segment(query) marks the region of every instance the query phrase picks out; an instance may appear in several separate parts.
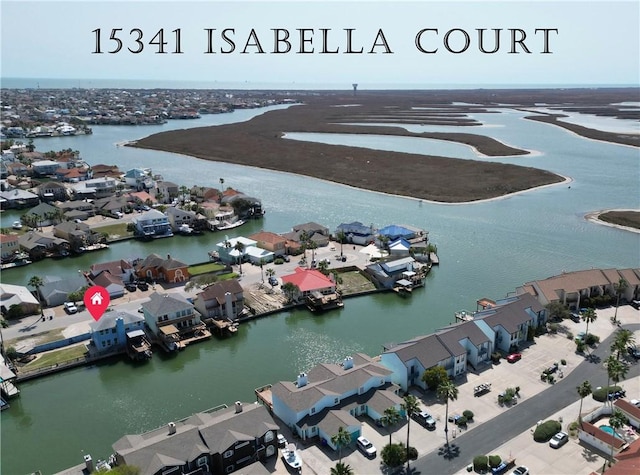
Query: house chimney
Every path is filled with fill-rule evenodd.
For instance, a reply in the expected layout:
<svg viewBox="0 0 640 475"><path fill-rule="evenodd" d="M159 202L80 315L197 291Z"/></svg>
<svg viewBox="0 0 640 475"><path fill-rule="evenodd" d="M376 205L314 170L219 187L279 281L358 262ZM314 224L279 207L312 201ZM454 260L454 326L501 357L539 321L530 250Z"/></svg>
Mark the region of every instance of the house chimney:
<svg viewBox="0 0 640 475"><path fill-rule="evenodd" d="M176 432L176 426L174 422L169 422L168 425L168 434L171 435L175 434Z"/></svg>
<svg viewBox="0 0 640 475"><path fill-rule="evenodd" d="M307 375L306 373L300 373L298 376L297 383L297 387L299 388L304 387L307 383L308 382Z"/></svg>
<svg viewBox="0 0 640 475"><path fill-rule="evenodd" d="M343 368L346 370L353 368L353 358L350 356L348 356L344 358L343 364Z"/></svg>
<svg viewBox="0 0 640 475"><path fill-rule="evenodd" d="M238 413L242 412L243 411L243 407L241 402L240 401L236 401L235 404L235 412Z"/></svg>

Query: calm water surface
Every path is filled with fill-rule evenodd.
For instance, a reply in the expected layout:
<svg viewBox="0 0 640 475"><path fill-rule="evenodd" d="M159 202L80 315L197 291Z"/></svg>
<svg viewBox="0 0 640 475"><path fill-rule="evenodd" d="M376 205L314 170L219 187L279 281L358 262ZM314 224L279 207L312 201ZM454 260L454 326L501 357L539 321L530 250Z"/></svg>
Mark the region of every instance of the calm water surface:
<svg viewBox="0 0 640 475"><path fill-rule="evenodd" d="M20 385L22 393L2 415L2 473L27 473L40 468L46 474L82 462L82 453L91 453L94 458L108 456L111 444L123 435L148 430L218 404L254 400L253 388L283 379L293 380L298 372L322 361L336 361L356 351L379 355L383 344L429 332L451 321L456 309L475 309L475 301L482 296L500 298L524 282L566 271L595 267L627 267L640 265L640 239L638 235L586 222L583 214L604 208L640 208L640 157L637 149L586 140L553 126L523 120L521 113L502 109L501 114L480 114L475 117L487 124L481 128L466 128L462 131L487 134L510 145L540 152L527 157L479 158L547 169L573 179L571 183L546 188L495 201L463 205L444 205L372 193L300 176L204 161L178 155L114 146L119 142L135 139L157 131L246 120L263 111L252 110L144 128L122 127L95 127L93 136L35 141L38 150L77 148L88 162L116 164L123 170L136 166L148 167L176 184L217 186L222 176L226 184L261 198L267 213L263 220L236 230L244 235L262 228L282 233L295 224L314 220L333 229L340 223L356 220L381 226L394 223L425 227L438 247L441 265L430 274L426 287L405 300L388 294L349 299L343 309L318 318L304 311L287 312L243 325L236 337L199 344L169 359L157 353L149 364L137 367L119 359ZM33 273L71 275L95 261L165 252L187 262L202 262L220 236L212 234L194 238L173 238L145 244L131 241L114 245L107 251L64 261L49 261L4 273L1 280L24 284ZM309 134L289 134L297 139L477 159L470 148L439 141L389 137ZM2 213L3 226L15 219L15 213ZM417 127L422 130L459 129Z"/></svg>

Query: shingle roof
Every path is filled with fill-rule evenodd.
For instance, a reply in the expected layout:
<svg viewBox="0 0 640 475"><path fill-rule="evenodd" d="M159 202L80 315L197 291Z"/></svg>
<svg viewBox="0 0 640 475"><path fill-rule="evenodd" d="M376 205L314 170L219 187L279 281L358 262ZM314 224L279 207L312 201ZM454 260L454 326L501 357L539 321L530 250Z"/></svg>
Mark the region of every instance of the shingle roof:
<svg viewBox="0 0 640 475"><path fill-rule="evenodd" d="M225 294L228 292L232 294L232 300L234 300L236 294L244 292L237 279L231 279L215 283L207 287L196 296L206 301L215 299L221 304L225 302Z"/></svg>
<svg viewBox="0 0 640 475"><path fill-rule="evenodd" d="M151 315L159 315L175 313L184 309L192 309L194 306L179 294L160 294L154 291L150 296L150 300L142 305Z"/></svg>
<svg viewBox="0 0 640 475"><path fill-rule="evenodd" d="M121 317L125 326L132 323L144 321L144 317L141 315L134 314L124 311L120 311L116 312L106 312L98 321L90 323L90 327L94 332L106 329L110 329L116 327L116 320Z"/></svg>

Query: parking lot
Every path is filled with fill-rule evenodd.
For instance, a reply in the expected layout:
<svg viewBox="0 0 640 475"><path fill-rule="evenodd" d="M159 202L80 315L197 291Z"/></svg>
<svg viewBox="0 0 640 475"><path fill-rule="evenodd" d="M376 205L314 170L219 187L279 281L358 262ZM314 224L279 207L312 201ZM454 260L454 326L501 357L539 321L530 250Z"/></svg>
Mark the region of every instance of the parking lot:
<svg viewBox="0 0 640 475"><path fill-rule="evenodd" d="M503 359L498 365L488 365L454 380L459 390L458 400L449 402L449 414L461 414L465 409L474 412L474 421L467 426L467 431L475 429L510 407L498 405L498 394L507 388L519 386L521 401L550 387L549 383L540 380L541 371L557 362L564 375L568 375L585 357L575 352L576 344L566 336L568 331L575 335L586 330L586 323L567 320L561 324L557 334L547 334L536 339L534 343L521 350L522 359L512 364ZM517 463L527 466L532 474L587 474L602 467L603 460L601 455L572 439L560 449L553 449L547 444L538 444L533 441L531 429L491 452L506 458L517 456ZM420 456L444 446L446 440L444 430L445 404L437 399L433 393L412 390L419 400L422 407L436 419L436 429L431 432L412 420L410 428L410 444L417 448ZM363 418L362 435L368 438L377 448L378 456L371 461L355 448L355 442L343 450L343 462L347 463L358 473L380 473L384 468L381 463L380 450L390 441L387 429L378 427L369 418ZM300 448L306 471L325 475L338 460L338 454L316 444ZM610 308L597 311L598 319L589 325L589 332L598 336L603 340L618 328L609 321L615 309ZM618 311L618 319L625 323L638 323L640 312L629 306L621 306ZM565 426L577 417L579 401L559 411L554 418L562 417ZM406 421L393 428L392 441L406 443L407 425ZM640 398L640 380L622 382L622 386L628 388L627 398ZM491 384L491 390L480 396L474 396L474 387L485 382ZM583 405L583 414L602 405L590 398L586 398ZM461 433L461 429L449 423L450 442ZM635 332L636 341L640 343L640 332ZM566 365L560 363L564 358Z"/></svg>

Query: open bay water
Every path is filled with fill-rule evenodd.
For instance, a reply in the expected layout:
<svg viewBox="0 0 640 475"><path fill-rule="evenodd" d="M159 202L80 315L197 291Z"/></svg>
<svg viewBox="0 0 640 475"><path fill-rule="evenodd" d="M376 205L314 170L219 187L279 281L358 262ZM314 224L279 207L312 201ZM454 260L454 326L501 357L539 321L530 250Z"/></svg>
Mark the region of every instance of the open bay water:
<svg viewBox="0 0 640 475"><path fill-rule="evenodd" d="M81 462L84 452L101 459L111 453L111 445L123 435L139 433L219 404L254 401L254 388L281 380L294 380L297 373L323 361L337 361L356 351L379 355L383 344L425 334L453 321L453 313L461 309L474 310L479 297L501 298L526 281L584 268L635 267L640 266L640 235L587 222L584 213L607 208L640 208L640 156L637 149L584 139L557 127L523 120L523 113L508 110L475 116L487 126L454 129L458 131L487 134L509 144L539 152L526 157L479 158L547 169L572 178L571 182L488 202L458 205L438 204L369 192L296 175L199 160L173 154L121 147L114 145L164 130L244 121L266 110L246 110L189 121L174 121L161 126L129 127L95 126L93 136L36 140L37 150L77 149L90 164L117 164L123 171L135 166L149 167L175 184L219 186L221 176L227 185L261 198L267 212L264 219L233 230L243 236L260 229L282 232L301 222L316 221L334 229L339 223L357 220L379 226L407 224L428 229L431 241L437 244L441 263L429 276L425 287L404 300L393 294L379 294L347 300L343 309L317 316L302 310L287 312L243 324L235 337L200 343L169 359L158 352L149 363L141 366L116 359L19 385L22 393L2 415L2 473L28 473L37 469L50 473ZM72 259L43 262L2 273L2 281L25 284L31 275L71 275L95 262L159 252L191 263L206 260L208 251L224 236L207 234L196 238L177 237L146 243L130 241L112 245L111 249ZM374 137L373 146L405 151L406 143L421 153L450 155L452 144L384 136ZM337 143L368 145L358 135ZM467 146L459 146L460 156L475 158ZM2 213L2 225L15 219L13 213ZM426 187L431 177L424 177Z"/></svg>

